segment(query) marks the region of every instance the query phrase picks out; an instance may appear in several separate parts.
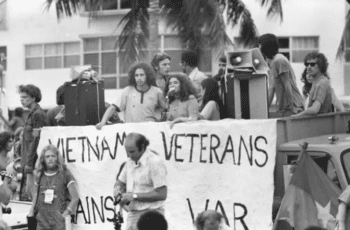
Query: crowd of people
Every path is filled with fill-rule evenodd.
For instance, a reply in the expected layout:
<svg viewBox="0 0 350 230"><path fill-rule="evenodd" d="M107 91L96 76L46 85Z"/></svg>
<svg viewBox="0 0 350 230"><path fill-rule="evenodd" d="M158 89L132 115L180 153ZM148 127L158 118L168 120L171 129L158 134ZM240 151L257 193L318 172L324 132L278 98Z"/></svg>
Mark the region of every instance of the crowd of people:
<svg viewBox="0 0 350 230"><path fill-rule="evenodd" d="M11 119L7 120L0 110L0 117L9 130L0 133L0 170L3 176L0 186L0 202L6 205L14 194L18 193L18 199L33 202L28 217L28 222L34 215L37 220L37 229L64 229L68 219L74 212L79 198L75 178L66 166L59 151L55 146L49 145L41 150L37 149L40 137L40 129L44 126L65 125L64 86L60 86L56 91L57 106L45 112L39 105L42 97L40 89L33 84L18 86L22 108L16 108ZM170 129L178 123L205 120L213 121L227 118L225 107L225 94L230 93L225 91L225 77L227 60L224 56L219 59L219 71L217 75L209 77L198 69L199 56L196 52L188 50L182 53L180 64L184 74L170 74L171 66L171 57L164 53L159 53L154 56L150 64L143 62L135 63L128 72L129 85L122 90L120 103L109 103L100 122L95 125L98 130L109 124L121 122L154 122L169 121ZM275 96L277 112L281 117L313 115L335 111L345 111L344 107L335 94L330 84L327 59L323 53L312 52L304 57L305 69L301 78L304 83L301 95L296 83L297 79L289 60L279 52L277 36L270 34L264 34L259 39L259 47L270 69L268 75L269 82L267 102L270 107ZM167 195L166 168L164 162L154 153L148 150L149 141L143 135L136 133L129 133L126 138L125 147L128 159L118 175L114 189L114 196L121 194L121 203L128 211L127 230L148 229L167 229L167 223L164 217L164 205ZM198 215L195 223L198 230L211 230L224 229L225 225L222 215L214 210L207 210ZM27 118L23 120L23 108L28 109L29 113ZM119 118L118 112L124 112L124 119ZM137 185L132 184L137 181Z"/></svg>

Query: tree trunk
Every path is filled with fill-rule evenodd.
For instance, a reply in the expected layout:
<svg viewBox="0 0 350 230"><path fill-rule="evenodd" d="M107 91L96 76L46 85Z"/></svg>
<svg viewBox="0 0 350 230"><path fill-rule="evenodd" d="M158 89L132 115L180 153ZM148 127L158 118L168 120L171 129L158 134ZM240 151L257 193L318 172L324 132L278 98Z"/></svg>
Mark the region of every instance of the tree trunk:
<svg viewBox="0 0 350 230"><path fill-rule="evenodd" d="M157 53L160 48L160 44L159 27L160 10L159 5L159 0L149 0L149 16L150 14L149 23L149 29L150 33L149 42L148 50L149 48L148 56L148 60L151 61L153 56Z"/></svg>

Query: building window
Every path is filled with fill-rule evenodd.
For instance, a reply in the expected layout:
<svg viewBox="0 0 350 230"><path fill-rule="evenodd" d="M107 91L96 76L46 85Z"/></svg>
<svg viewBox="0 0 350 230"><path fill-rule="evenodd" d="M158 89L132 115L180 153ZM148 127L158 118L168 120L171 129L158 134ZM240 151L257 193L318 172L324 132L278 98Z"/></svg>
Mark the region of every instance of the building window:
<svg viewBox="0 0 350 230"><path fill-rule="evenodd" d="M319 49L319 38L315 36L311 36L307 37L297 36L299 37L278 37L279 45L279 52L286 56L291 62L296 63L303 63L304 61L304 57L309 53L315 51L317 52Z"/></svg>
<svg viewBox="0 0 350 230"><path fill-rule="evenodd" d="M292 62L304 62L304 57L309 53L315 51L317 52L319 49L319 38L317 37L293 37L291 38L292 42L291 51Z"/></svg>
<svg viewBox="0 0 350 230"><path fill-rule="evenodd" d="M69 68L75 65L80 65L80 42L67 42L63 43L55 43L41 44L25 45L25 70L43 69L64 68Z"/></svg>
<svg viewBox="0 0 350 230"><path fill-rule="evenodd" d="M131 3L133 2L129 0L103 0L102 3L97 10L100 11L113 11L118 10L129 9L132 7ZM149 8L149 0L145 0L143 1L139 1L139 4L145 4L145 7ZM86 8L85 12L86 11L90 11L92 9Z"/></svg>
<svg viewBox="0 0 350 230"><path fill-rule="evenodd" d="M186 50L184 46L182 45L179 37L175 35L164 35L163 45L162 49L163 47L164 52L168 54L171 58L171 72L182 72L182 67L179 65L181 61L181 56L182 52ZM212 67L212 59L211 50L205 50L200 56L200 62L198 67L201 71L206 73L207 75L211 75Z"/></svg>
<svg viewBox="0 0 350 230"><path fill-rule="evenodd" d="M83 60L84 64L91 65L93 69L99 73L103 78L105 82L105 89L113 89L117 88L118 83L117 82L117 76L118 72L117 63L117 50L115 46L116 38L114 35L113 37L91 38L84 39L83 48L84 52L83 56Z"/></svg>

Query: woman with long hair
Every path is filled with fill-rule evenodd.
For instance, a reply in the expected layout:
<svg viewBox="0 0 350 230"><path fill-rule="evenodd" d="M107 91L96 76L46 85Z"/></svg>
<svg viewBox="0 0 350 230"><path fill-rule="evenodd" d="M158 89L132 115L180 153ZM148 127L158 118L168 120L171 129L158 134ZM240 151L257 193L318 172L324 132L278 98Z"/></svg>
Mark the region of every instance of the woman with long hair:
<svg viewBox="0 0 350 230"><path fill-rule="evenodd" d="M180 74L176 74L169 77L168 82L165 89L167 101L168 101L168 113L167 120L172 121L175 123L182 119L186 118L188 120L197 120L199 115L198 110L199 106L196 98L194 95L196 94L196 90L190 80L186 78L186 76Z"/></svg>
<svg viewBox="0 0 350 230"><path fill-rule="evenodd" d="M221 117L221 113L220 113L223 107L222 102L219 95L219 88L218 84L216 80L212 78L206 78L208 79L204 79L201 83L201 92L200 92L202 99L202 103L200 109L200 119L209 120L219 120Z"/></svg>

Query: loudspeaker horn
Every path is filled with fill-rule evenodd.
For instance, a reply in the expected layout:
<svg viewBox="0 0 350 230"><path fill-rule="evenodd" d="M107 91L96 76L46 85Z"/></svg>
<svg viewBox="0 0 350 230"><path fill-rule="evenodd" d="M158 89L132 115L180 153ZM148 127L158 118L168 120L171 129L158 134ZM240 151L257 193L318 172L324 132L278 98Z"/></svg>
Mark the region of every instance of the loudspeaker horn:
<svg viewBox="0 0 350 230"><path fill-rule="evenodd" d="M228 66L226 67L233 69L252 69L252 52L251 54L250 50L243 50L245 51L241 51L229 52L227 54Z"/></svg>
<svg viewBox="0 0 350 230"><path fill-rule="evenodd" d="M260 51L258 48L253 48L255 49L232 52L228 52L227 55L228 64L227 67L229 69L233 69L246 71L248 70L252 72L261 73L267 74L267 72L269 68Z"/></svg>
<svg viewBox="0 0 350 230"><path fill-rule="evenodd" d="M269 68L259 49L257 48L255 48L251 50L252 56L252 62L254 69L256 73L265 74L268 72Z"/></svg>

